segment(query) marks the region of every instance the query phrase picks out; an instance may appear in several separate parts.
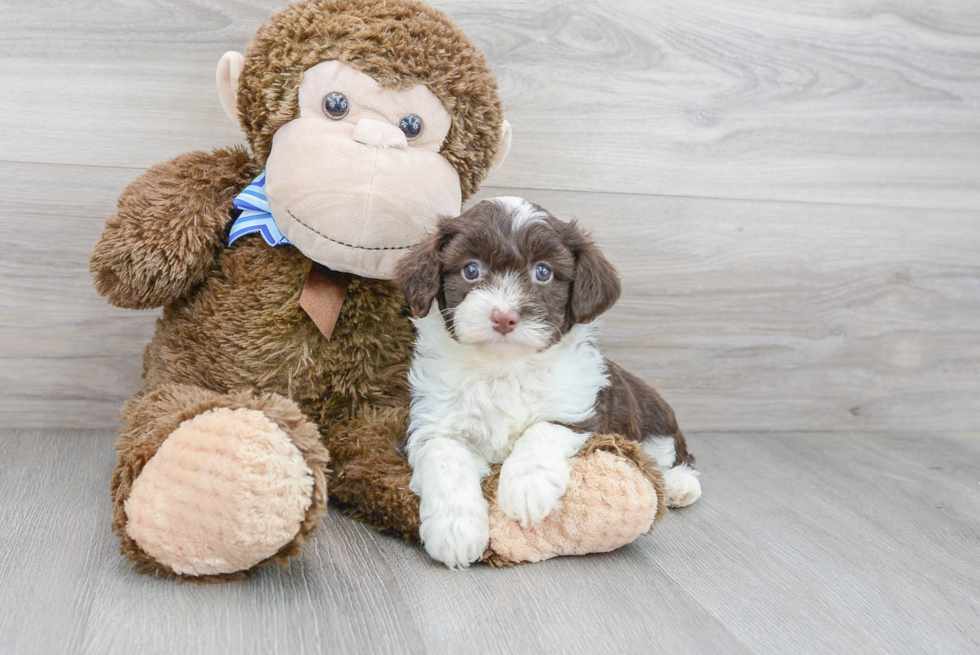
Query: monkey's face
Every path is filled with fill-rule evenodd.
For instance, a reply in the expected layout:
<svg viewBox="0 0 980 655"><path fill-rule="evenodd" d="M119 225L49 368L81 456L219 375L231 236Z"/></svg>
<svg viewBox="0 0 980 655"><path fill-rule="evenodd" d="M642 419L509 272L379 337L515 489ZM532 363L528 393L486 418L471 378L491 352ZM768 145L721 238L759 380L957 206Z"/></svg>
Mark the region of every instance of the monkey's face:
<svg viewBox="0 0 980 655"><path fill-rule="evenodd" d="M381 88L374 79L339 61L327 61L306 70L299 88L299 116L276 131L266 168L266 191L270 208L281 232L308 257L335 269L373 278L391 278L396 261L433 229L440 215L458 215L462 201L458 172L438 153L451 125L451 117L437 97L422 85L403 90Z"/></svg>
<svg viewBox="0 0 980 655"><path fill-rule="evenodd" d="M463 200L474 193L482 180L505 160L512 132L504 117L495 81L483 54L445 14L417 0L294 0L259 29L249 45L248 57L233 51L222 56L217 75L219 95L226 112L242 126L255 158L266 166L266 192L273 217L284 235L308 257L331 268L367 277L391 279L396 261L434 229L439 216L458 216Z"/></svg>

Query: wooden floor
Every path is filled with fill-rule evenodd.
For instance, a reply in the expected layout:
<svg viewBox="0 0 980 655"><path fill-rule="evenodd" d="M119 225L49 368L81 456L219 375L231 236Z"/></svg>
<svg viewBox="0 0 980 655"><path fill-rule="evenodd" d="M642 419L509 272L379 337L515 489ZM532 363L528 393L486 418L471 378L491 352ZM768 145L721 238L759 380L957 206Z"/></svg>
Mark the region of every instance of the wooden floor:
<svg viewBox="0 0 980 655"><path fill-rule="evenodd" d="M655 533L618 552L501 570L447 571L431 564L423 553L332 512L299 562L243 582L214 586L179 585L135 575L121 562L110 530L108 486L119 407L139 385L140 356L158 313L110 309L92 290L86 259L117 196L146 166L187 151L241 142L240 131L223 116L214 86L214 67L224 50L242 50L255 29L284 0L92 0L77 2L0 0L0 230L6 243L0 258L0 655L11 653L638 653L980 653L980 4L974 0L879 0L781 3L752 0L436 0L488 53L516 136L507 164L487 181L479 195L520 194L589 227L623 274L625 295L604 321L605 353L653 383L674 406L702 468L705 495L694 507L670 514Z"/></svg>
<svg viewBox="0 0 980 655"><path fill-rule="evenodd" d="M105 482L114 464L110 431L24 430L0 432L3 549L0 553L0 653L126 653L648 653L980 653L980 602L978 462L980 439L914 434L905 437L839 433L699 434L695 440L705 473L703 501L669 515L654 533L617 552L497 570L482 566L454 572L432 563L423 552L332 512L300 560L243 582L219 585L182 585L135 575L118 558L116 542L106 529L111 516Z"/></svg>

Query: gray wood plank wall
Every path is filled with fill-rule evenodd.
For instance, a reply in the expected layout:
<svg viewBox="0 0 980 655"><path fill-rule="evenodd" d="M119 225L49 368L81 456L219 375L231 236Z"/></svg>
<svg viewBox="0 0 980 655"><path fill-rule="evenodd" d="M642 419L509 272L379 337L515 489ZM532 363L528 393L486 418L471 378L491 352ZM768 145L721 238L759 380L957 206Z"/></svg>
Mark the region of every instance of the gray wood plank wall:
<svg viewBox="0 0 980 655"><path fill-rule="evenodd" d="M519 193L591 228L625 275L625 299L607 316L604 340L609 354L655 384L675 406L686 429L699 430L978 428L980 407L980 4L966 0L936 3L891 1L773 3L700 0L653 2L438 2L488 51L516 137L508 163L487 182L480 196ZM85 260L117 195L144 167L182 152L239 142L242 136L218 105L212 70L225 49L242 49L257 26L280 2L93 2L81 4L3 2L0 7L0 166L5 191L0 223L7 242L0 263L0 422L12 426L115 426L118 406L138 385L141 348L150 336L155 314L113 310L92 292Z"/></svg>

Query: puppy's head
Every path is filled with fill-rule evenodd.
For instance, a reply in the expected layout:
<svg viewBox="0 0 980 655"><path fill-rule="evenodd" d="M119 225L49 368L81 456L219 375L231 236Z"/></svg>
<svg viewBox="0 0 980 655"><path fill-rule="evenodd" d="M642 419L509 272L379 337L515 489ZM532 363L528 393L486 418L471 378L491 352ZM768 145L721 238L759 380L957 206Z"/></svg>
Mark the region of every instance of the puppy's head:
<svg viewBox="0 0 980 655"><path fill-rule="evenodd" d="M524 353L540 351L556 342L576 323L588 323L611 307L622 292L616 271L577 224L560 221L540 207L520 198L502 197L481 202L456 218L442 219L435 233L400 261L394 278L402 289L415 316L425 318L435 300L451 334L458 342L491 349Z"/></svg>

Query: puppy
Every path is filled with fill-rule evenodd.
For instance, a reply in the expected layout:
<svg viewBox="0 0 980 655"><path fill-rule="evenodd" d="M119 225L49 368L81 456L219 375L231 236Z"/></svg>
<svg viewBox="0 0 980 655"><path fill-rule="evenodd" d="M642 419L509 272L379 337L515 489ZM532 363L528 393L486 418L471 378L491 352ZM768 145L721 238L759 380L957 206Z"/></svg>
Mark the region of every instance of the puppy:
<svg viewBox="0 0 980 655"><path fill-rule="evenodd" d="M680 507L693 503L702 493L694 464L671 408L650 386L603 357L596 346L593 320L617 302L621 289L615 269L576 224L560 221L538 206L516 197L502 197L481 202L457 218L442 220L436 232L400 261L395 277L416 317L417 340L409 379L412 390L411 421L404 449L413 471L411 489L420 497L421 537L430 556L452 568L465 567L482 556L489 541L488 506L480 485L493 463L502 462L497 501L506 515L527 525L541 521L558 506L568 483L570 460L593 433L616 433L639 442L665 471L669 506Z"/></svg>

